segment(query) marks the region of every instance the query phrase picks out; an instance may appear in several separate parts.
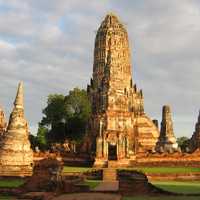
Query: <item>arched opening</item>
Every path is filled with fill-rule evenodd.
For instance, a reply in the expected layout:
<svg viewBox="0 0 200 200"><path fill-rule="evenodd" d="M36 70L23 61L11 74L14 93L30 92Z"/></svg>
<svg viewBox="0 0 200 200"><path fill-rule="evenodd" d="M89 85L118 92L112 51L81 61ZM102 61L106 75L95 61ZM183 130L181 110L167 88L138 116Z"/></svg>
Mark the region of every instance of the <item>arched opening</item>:
<svg viewBox="0 0 200 200"><path fill-rule="evenodd" d="M114 145L109 143L108 148L108 160L117 160L117 145L116 144Z"/></svg>

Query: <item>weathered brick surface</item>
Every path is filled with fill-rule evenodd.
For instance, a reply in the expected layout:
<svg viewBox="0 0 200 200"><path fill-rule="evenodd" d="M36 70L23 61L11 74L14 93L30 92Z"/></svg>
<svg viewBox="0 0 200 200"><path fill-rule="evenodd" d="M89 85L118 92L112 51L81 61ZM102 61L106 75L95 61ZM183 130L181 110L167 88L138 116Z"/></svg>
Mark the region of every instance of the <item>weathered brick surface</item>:
<svg viewBox="0 0 200 200"><path fill-rule="evenodd" d="M23 84L20 82L17 93L15 101L13 110L10 116L9 123L6 131L3 135L0 142L0 176L29 176L32 174L33 158L33 153L31 149L29 139L28 124L24 116L23 95Z"/></svg>
<svg viewBox="0 0 200 200"><path fill-rule="evenodd" d="M144 111L143 98L142 90L138 90L136 85L132 79L130 51L127 31L124 26L113 13L106 15L98 30L95 41L94 55L93 74L90 85L88 87L88 92L92 105L92 115L89 121L87 131L87 136L84 147L89 152L95 149L94 145L96 142L96 164L104 166L109 158L110 151L109 149L111 145L115 148L117 160L121 160L125 159L134 160L135 153L141 151L141 152L154 149L159 135L158 129Z"/></svg>

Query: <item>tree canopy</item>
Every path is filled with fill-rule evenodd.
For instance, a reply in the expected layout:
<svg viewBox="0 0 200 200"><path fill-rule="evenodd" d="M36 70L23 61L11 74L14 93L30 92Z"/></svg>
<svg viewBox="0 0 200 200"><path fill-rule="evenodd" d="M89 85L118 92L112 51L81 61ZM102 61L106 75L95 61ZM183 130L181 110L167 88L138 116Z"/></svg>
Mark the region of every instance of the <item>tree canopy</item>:
<svg viewBox="0 0 200 200"><path fill-rule="evenodd" d="M69 94L65 96L61 94L49 94L47 101L47 106L43 110L43 117L39 125L37 136L40 143L46 145L46 141L50 142L62 142L66 139L74 140L77 142L81 142L85 132L86 125L90 115L91 111L91 107L90 102L88 98L86 90L77 88L72 89L74 90L69 91Z"/></svg>
<svg viewBox="0 0 200 200"><path fill-rule="evenodd" d="M177 142L179 146L183 152L187 151L187 150L189 147L190 139L184 136L182 137L177 138Z"/></svg>

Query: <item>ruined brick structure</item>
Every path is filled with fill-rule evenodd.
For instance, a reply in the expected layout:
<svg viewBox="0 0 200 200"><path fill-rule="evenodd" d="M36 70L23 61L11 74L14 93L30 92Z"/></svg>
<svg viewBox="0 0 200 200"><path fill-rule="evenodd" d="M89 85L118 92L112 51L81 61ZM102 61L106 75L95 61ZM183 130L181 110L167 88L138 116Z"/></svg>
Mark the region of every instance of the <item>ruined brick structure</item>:
<svg viewBox="0 0 200 200"><path fill-rule="evenodd" d="M145 114L144 109L142 90L138 90L132 78L131 68L131 59L127 32L123 24L119 22L118 18L112 14L108 14L100 25L96 35L94 53L93 77L89 86L88 87L88 94L90 98L92 106L92 115L89 121L87 131L87 137L85 142L85 146L89 152L96 150L95 166L105 166L108 164L108 160L117 160L120 164L129 165L131 160L134 160L136 152L142 152L154 150L159 134L158 128L154 124L150 118Z"/></svg>
<svg viewBox="0 0 200 200"><path fill-rule="evenodd" d="M196 149L200 148L200 110L199 112L198 119L195 125L195 130L190 140L190 149L191 151L195 151Z"/></svg>
<svg viewBox="0 0 200 200"><path fill-rule="evenodd" d="M20 82L17 93L15 101L13 110L10 116L9 123L7 129L0 142L0 176L30 176L32 173L33 157L33 153L30 147L29 137L28 126L26 119L24 117L23 94L23 86L22 82Z"/></svg>
<svg viewBox="0 0 200 200"><path fill-rule="evenodd" d="M5 115L3 110L0 105L0 137L3 135L6 129L7 124L6 121Z"/></svg>
<svg viewBox="0 0 200 200"><path fill-rule="evenodd" d="M172 119L170 106L166 105L164 105L162 111L162 117L160 133L159 140L158 139L156 150L159 151L162 149L162 151L171 151L171 152L177 149L178 147L178 143L177 145L176 139L174 134L173 125Z"/></svg>

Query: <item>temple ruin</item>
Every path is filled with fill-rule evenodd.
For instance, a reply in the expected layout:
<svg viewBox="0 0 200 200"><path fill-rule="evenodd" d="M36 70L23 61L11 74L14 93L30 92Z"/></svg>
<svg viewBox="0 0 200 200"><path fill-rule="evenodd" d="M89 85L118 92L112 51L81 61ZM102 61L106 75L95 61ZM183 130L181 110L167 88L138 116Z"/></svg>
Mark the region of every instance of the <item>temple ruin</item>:
<svg viewBox="0 0 200 200"><path fill-rule="evenodd" d="M172 118L171 114L171 110L169 105L164 105L162 111L162 118L160 132L159 140L158 140L156 149L160 152L164 151L173 152L173 151L178 149L178 145L176 141L175 135L174 134Z"/></svg>
<svg viewBox="0 0 200 200"><path fill-rule="evenodd" d="M159 134L159 130L144 111L144 102L142 90L138 90L138 89L132 78L132 71L130 51L127 31L123 25L114 14L110 13L105 17L98 30L96 35L94 52L93 75L91 82L87 89L92 105L92 114L88 124L85 143L86 148L88 152L96 151L95 166L107 166L109 160L113 160L120 165L128 166L131 165L131 161L134 161L136 153L150 151L154 151Z"/></svg>
<svg viewBox="0 0 200 200"><path fill-rule="evenodd" d="M3 110L1 106L0 107L0 139L6 130L6 126L7 126L5 115Z"/></svg>
<svg viewBox="0 0 200 200"><path fill-rule="evenodd" d="M10 117L7 129L0 142L0 176L28 176L32 175L33 155L32 148L31 150L29 139L28 125L26 120L24 117L23 93L23 85L21 81L19 84L17 93L16 98L14 102L14 107Z"/></svg>
<svg viewBox="0 0 200 200"><path fill-rule="evenodd" d="M200 148L200 110L199 113L197 121L195 125L195 130L190 140L190 149L192 152L199 148Z"/></svg>

